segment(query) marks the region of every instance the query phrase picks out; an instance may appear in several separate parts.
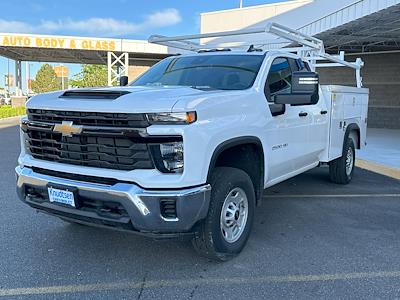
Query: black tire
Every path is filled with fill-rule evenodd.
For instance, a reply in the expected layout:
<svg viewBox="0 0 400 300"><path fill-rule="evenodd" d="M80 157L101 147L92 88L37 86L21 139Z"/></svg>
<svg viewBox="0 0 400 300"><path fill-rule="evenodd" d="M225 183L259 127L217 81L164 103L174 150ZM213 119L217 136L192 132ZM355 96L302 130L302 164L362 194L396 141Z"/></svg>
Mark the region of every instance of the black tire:
<svg viewBox="0 0 400 300"><path fill-rule="evenodd" d="M250 234L254 216L255 202L255 194L253 185L249 175L245 172L239 169L227 167L218 167L213 172L210 182L212 188L211 192L211 196L208 214L205 220L199 226L198 231L192 242L195 249L200 255L214 260L223 261L229 260L241 252L245 245L248 239ZM247 199L247 218L243 226L242 234L238 236L237 241L227 242L221 230L221 212L226 198L234 193L235 189L240 191L240 194L244 192Z"/></svg>
<svg viewBox="0 0 400 300"><path fill-rule="evenodd" d="M330 180L335 183L340 184L348 184L351 180L353 176L354 171L355 159L355 146L353 141L350 137L345 140L345 144L343 148L343 152L341 157L334 160L330 162L329 166ZM350 164L349 164L349 160L348 156L351 152L352 158ZM350 173L347 167L348 163L351 168Z"/></svg>

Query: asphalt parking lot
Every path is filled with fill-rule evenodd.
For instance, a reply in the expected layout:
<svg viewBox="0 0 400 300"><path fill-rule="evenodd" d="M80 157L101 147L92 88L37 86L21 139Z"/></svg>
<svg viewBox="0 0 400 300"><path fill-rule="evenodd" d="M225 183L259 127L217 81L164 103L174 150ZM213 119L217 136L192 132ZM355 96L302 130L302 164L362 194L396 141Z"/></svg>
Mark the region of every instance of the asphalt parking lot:
<svg viewBox="0 0 400 300"><path fill-rule="evenodd" d="M199 257L193 251L190 242L156 241L129 234L69 224L50 216L38 214L16 198L14 169L19 151L17 127L0 128L0 297L12 299L51 299L58 298L73 299L90 298L94 299L173 298L195 299L214 298L242 299L247 297L268 299L285 298L307 299L322 298L357 298L368 299L400 297L400 193L400 181L358 169L352 183L346 186L340 186L330 183L327 168L318 168L269 189L266 193L263 205L256 211L256 220L248 245L240 256L226 263L215 263Z"/></svg>

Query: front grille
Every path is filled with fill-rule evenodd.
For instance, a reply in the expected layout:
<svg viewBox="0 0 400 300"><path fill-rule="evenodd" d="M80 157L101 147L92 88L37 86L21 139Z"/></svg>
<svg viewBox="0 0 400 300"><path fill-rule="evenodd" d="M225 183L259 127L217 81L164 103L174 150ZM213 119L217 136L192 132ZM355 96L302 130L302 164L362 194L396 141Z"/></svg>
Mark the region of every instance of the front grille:
<svg viewBox="0 0 400 300"><path fill-rule="evenodd" d="M26 135L27 145L32 156L37 159L62 163L92 167L114 169L118 170L153 169L154 167L147 144L143 142L137 142L127 136L105 137L93 135L84 135L68 137L61 134L36 128L27 128Z"/></svg>
<svg viewBox="0 0 400 300"><path fill-rule="evenodd" d="M93 212L102 217L108 218L119 219L124 218L129 220L129 215L124 207L121 203L100 200L83 197L78 195L75 199L75 201L77 208L82 211ZM49 198L48 193L46 188L40 188L29 185L25 185L25 193L30 200L39 203L49 202ZM59 205L64 205L62 204L56 204Z"/></svg>
<svg viewBox="0 0 400 300"><path fill-rule="evenodd" d="M72 121L76 125L96 126L115 127L144 128L148 127L150 125L148 122L145 114L137 113L133 114L119 113L110 113L88 112L59 111L52 110L32 109L28 109L28 117L29 121L52 123L62 123L62 121Z"/></svg>
<svg viewBox="0 0 400 300"><path fill-rule="evenodd" d="M36 208L61 217L66 217L70 219L80 220L85 222L98 224L110 227L115 227L130 230L134 230L128 213L122 204L115 202L102 201L95 199L90 199L78 196L76 200L77 207L76 210L81 211L95 213L97 217L91 217L70 213L66 211L54 209L49 207L43 206L43 203L48 203L49 199L47 189L34 187L26 184L25 189L26 199L30 205ZM53 204L62 206L62 204Z"/></svg>

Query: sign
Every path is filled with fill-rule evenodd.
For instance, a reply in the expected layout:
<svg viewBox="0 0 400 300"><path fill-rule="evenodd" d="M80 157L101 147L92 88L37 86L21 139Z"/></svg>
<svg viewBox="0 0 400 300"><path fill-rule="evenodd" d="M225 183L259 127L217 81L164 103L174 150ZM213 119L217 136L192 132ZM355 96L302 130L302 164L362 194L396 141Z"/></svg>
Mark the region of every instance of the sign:
<svg viewBox="0 0 400 300"><path fill-rule="evenodd" d="M4 75L5 77L5 86L9 87L13 87L14 80L14 76L12 75Z"/></svg>
<svg viewBox="0 0 400 300"><path fill-rule="evenodd" d="M0 37L0 46L20 47L41 48L66 49L72 49L106 51L118 51L121 47L121 41L114 39L105 39L91 38L51 36L31 35L11 34L13 35L1 34Z"/></svg>
<svg viewBox="0 0 400 300"><path fill-rule="evenodd" d="M67 78L68 76L69 71L67 67L65 66L57 66L53 67L53 68L55 72L57 77L60 78Z"/></svg>

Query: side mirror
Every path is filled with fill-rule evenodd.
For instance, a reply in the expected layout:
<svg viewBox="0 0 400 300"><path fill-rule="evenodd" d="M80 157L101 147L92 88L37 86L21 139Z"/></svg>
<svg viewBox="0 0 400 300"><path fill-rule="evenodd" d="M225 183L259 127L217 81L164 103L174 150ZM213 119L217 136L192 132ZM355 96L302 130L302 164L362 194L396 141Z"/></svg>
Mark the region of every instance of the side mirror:
<svg viewBox="0 0 400 300"><path fill-rule="evenodd" d="M316 72L300 71L296 71L298 72L293 72L292 77L291 90L291 94L277 94L275 97L275 103L278 104L304 105L316 104L319 100L319 76Z"/></svg>
<svg viewBox="0 0 400 300"><path fill-rule="evenodd" d="M128 76L121 76L120 79L120 86L127 86L128 84Z"/></svg>

